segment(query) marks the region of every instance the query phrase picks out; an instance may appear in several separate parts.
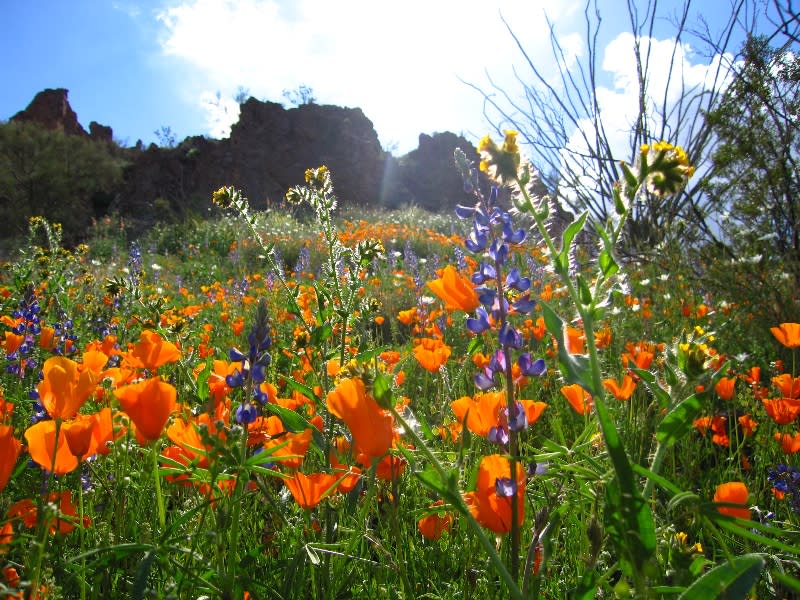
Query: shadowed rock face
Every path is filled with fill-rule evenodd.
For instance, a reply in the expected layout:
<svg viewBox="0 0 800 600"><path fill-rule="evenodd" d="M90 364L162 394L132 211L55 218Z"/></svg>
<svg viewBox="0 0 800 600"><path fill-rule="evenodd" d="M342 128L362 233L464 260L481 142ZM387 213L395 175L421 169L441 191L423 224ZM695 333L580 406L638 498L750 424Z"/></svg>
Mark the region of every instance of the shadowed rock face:
<svg viewBox="0 0 800 600"><path fill-rule="evenodd" d="M433 211L448 212L458 203L470 202L453 161L453 150L458 147L477 162L478 156L474 146L464 138L449 132L420 135L418 149L397 158L383 151L372 123L360 109L311 104L286 109L279 104L250 98L241 107L239 121L233 125L229 139L213 140L200 136L188 137L175 148L160 148L156 146L121 149L109 145L109 149L127 161L124 182L116 191L107 210L116 212L136 229L144 229L159 221L209 213L211 193L223 185L232 185L242 190L255 209L280 206L288 188L303 183L305 169L325 164L331 171L335 191L341 205L372 207L377 206L396 207L411 204ZM45 127L106 142L112 141L112 129L92 121L89 134L82 128L69 104L66 89L49 89L38 93L26 110L15 115L11 120L36 122Z"/></svg>

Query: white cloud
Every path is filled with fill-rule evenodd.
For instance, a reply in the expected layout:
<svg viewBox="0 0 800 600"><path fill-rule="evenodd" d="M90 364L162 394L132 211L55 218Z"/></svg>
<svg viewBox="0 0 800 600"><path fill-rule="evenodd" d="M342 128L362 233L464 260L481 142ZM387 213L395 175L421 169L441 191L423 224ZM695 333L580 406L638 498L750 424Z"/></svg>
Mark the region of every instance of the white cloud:
<svg viewBox="0 0 800 600"><path fill-rule="evenodd" d="M449 130L476 139L487 132L489 125L483 122L483 97L459 80L484 85L487 73L506 90L517 86L511 66L519 60L519 51L501 20L501 13L515 31L532 57L549 49L549 36L542 3L506 0L490 3L474 0L409 0L402 2L303 0L188 0L165 10L157 16L163 28L162 52L181 59L196 68L197 78L186 78L187 93L198 103L220 91L223 98L232 98L240 85L257 97L280 102L283 90L306 84L313 89L318 102L361 108L373 122L382 144L397 143L400 153L416 148L418 134ZM567 22L576 10L576 2L553 0L547 4L547 14L555 24ZM220 135L219 110L213 108L213 135ZM566 37L567 47L573 52L575 37Z"/></svg>
<svg viewBox="0 0 800 600"><path fill-rule="evenodd" d="M716 79L719 64L730 65L733 56L715 56L710 63L697 62L689 44L676 44L674 37L661 40L642 36L639 41L641 57L649 56L649 63L646 68L648 79L646 98L647 112L650 117L651 132L658 133L661 122L660 114L666 107L667 127L665 136L671 143L684 144L687 127L680 128L697 115L698 104L684 106L682 115L674 111L683 94L695 95L703 91L724 89L729 81L724 77ZM631 156L630 137L639 109L639 87L633 37L631 33L625 32L618 35L605 46L601 68L604 73L598 74L609 81L610 85L597 87L596 94L603 125L610 144L614 160L632 161L635 157ZM562 160L573 164L572 169L584 172L584 182L590 189L594 187L591 182L597 177L591 162L584 164L575 156L586 154L587 145L584 137L594 140L594 124L590 118L582 118L570 137L562 154ZM728 72L723 68L721 73Z"/></svg>

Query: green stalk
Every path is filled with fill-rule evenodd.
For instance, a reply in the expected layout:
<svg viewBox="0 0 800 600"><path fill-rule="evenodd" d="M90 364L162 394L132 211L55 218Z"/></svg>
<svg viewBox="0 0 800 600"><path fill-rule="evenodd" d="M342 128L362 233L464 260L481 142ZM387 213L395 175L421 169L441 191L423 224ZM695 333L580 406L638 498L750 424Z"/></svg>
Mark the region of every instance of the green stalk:
<svg viewBox="0 0 800 600"><path fill-rule="evenodd" d="M32 582L31 589L33 593L38 593L42 564L47 542L49 514L45 515L44 507L46 500L45 494L40 494L38 501L38 525L41 529L41 537L33 571ZM58 444L61 428L62 420L59 418L55 418L55 433L53 455L50 472L48 476L48 484L45 489L49 490L54 480L54 473L58 448Z"/></svg>
<svg viewBox="0 0 800 600"><path fill-rule="evenodd" d="M81 600L85 600L86 596L86 561L84 553L85 549L84 514L84 505L83 488L82 483L79 478L78 485L79 509L79 530L80 548L82 556L81 561L80 594Z"/></svg>
<svg viewBox="0 0 800 600"><path fill-rule="evenodd" d="M489 557L490 561L500 577L506 585L512 597L516 600L522 600L522 596L516 581L511 575L502 560L492 542L472 515L459 490L452 488L445 469L422 439L392 406L389 410L408 436L413 439L416 449L421 451L430 461L440 478L442 484L448 486L448 499L459 513L465 518Z"/></svg>
<svg viewBox="0 0 800 600"><path fill-rule="evenodd" d="M157 506L159 525L162 532L165 528L166 522L165 507L161 488L159 472L158 457L158 451L154 442L151 449L151 454Z"/></svg>

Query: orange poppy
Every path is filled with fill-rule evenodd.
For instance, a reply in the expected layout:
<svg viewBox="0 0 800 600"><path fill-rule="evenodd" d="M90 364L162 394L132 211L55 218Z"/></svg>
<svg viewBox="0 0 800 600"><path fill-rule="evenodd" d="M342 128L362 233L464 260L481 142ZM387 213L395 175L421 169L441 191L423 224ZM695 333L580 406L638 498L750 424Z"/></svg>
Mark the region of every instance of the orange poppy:
<svg viewBox="0 0 800 600"><path fill-rule="evenodd" d="M14 437L13 432L13 427L6 425L0 425L0 492L4 489L8 482L16 464L21 448L21 442Z"/></svg>
<svg viewBox="0 0 800 600"><path fill-rule="evenodd" d="M45 350L51 350L55 347L54 340L55 328L48 326L42 326L39 337L39 347Z"/></svg>
<svg viewBox="0 0 800 600"><path fill-rule="evenodd" d="M772 327L770 330L775 338L784 346L790 348L795 348L800 347L800 324L796 323L783 323L778 327Z"/></svg>
<svg viewBox="0 0 800 600"><path fill-rule="evenodd" d="M631 376L625 374L620 385L615 379L606 379L602 382L604 387L618 400L625 401L629 399L636 388L636 384Z"/></svg>
<svg viewBox="0 0 800 600"><path fill-rule="evenodd" d="M143 330L140 335L140 341L134 345L132 349L127 356L127 362L132 366L139 368L144 368L152 371L165 364L175 362L180 358L181 354L179 349L172 343L164 340L156 331L150 330Z"/></svg>
<svg viewBox="0 0 800 600"><path fill-rule="evenodd" d="M418 520L417 526L422 536L428 540L435 541L439 539L445 531L450 531L453 523L453 517L450 513L446 512L442 514L438 512L434 512ZM444 505L441 500L433 503L432 508Z"/></svg>
<svg viewBox="0 0 800 600"><path fill-rule="evenodd" d="M10 355L17 351L24 341L24 336L8 331L4 332L4 340L0 341L0 346L3 347L7 355Z"/></svg>
<svg viewBox="0 0 800 600"><path fill-rule="evenodd" d="M484 437L488 436L491 429L501 425L501 418L507 422L507 417L502 413L507 404L506 392L502 391L478 393L472 397L464 396L452 402L451 407L459 423L463 423L465 418L467 419L467 427L471 432ZM526 421L528 425L534 424L539 418L548 405L546 403L529 400L518 400L526 414Z"/></svg>
<svg viewBox="0 0 800 600"><path fill-rule="evenodd" d="M7 554L8 551L13 541L14 535L14 530L11 521L7 521L0 529L0 556Z"/></svg>
<svg viewBox="0 0 800 600"><path fill-rule="evenodd" d="M47 471L51 471L57 475L62 475L73 471L78 465L78 460L69 448L64 428L60 428L56 439L56 420L43 420L33 425L26 430L24 435L28 444L28 449L31 459Z"/></svg>
<svg viewBox="0 0 800 600"><path fill-rule="evenodd" d="M208 467L207 447L202 438L198 424L195 419L177 418L167 427L166 432L168 439L174 443L181 450L181 454L186 458L187 462L197 461L198 466L203 467Z"/></svg>
<svg viewBox="0 0 800 600"><path fill-rule="evenodd" d="M459 423L463 423L465 418L467 427L474 434L486 437L491 429L497 426L500 412L506 404L505 392L500 391L475 394L473 397L464 396L452 402L451 407Z"/></svg>
<svg viewBox="0 0 800 600"><path fill-rule="evenodd" d="M109 444L120 437L124 432L124 427L115 432L111 408L105 407L92 415L95 422L92 435L93 435L96 454L108 455L110 452Z"/></svg>
<svg viewBox="0 0 800 600"><path fill-rule="evenodd" d="M752 436L754 432L757 427L757 422L749 415L743 415L738 418L738 422L741 428L743 435L746 437Z"/></svg>
<svg viewBox="0 0 800 600"><path fill-rule="evenodd" d="M434 373L438 372L439 368L445 364L449 358L452 351L450 347L438 339L428 338L422 338L416 341L416 344L413 349L413 354L422 367L428 371Z"/></svg>
<svg viewBox="0 0 800 600"><path fill-rule="evenodd" d="M69 419L75 416L81 406L95 390L98 377L91 369L81 368L79 364L64 356L55 356L46 360L43 366L43 378L38 385L39 401L53 419Z"/></svg>
<svg viewBox="0 0 800 600"><path fill-rule="evenodd" d="M564 333L567 349L570 354L585 354L585 344L586 340L584 331L570 326L565 326Z"/></svg>
<svg viewBox="0 0 800 600"><path fill-rule="evenodd" d="M309 428L299 433L287 432L267 441L262 445L265 450L282 446L268 454L271 458L277 458L281 464L289 468L295 469L300 467L311 443L313 430Z"/></svg>
<svg viewBox="0 0 800 600"><path fill-rule="evenodd" d="M177 390L157 376L146 380L117 389L114 393L123 409L135 424L137 433L147 442L152 442L159 438L170 415L176 409Z"/></svg>
<svg viewBox="0 0 800 600"><path fill-rule="evenodd" d="M787 454L792 454L800 452L800 432L798 432L793 435L782 433L775 433L774 437L781 445L783 452Z"/></svg>
<svg viewBox="0 0 800 600"><path fill-rule="evenodd" d="M94 415L76 415L76 417L61 424L64 432L70 452L79 460L95 453L96 445L96 441L93 434L96 426L96 420Z"/></svg>
<svg viewBox="0 0 800 600"><path fill-rule="evenodd" d="M338 492L345 494L349 493L354 489L358 482L362 472L358 467L346 465L342 463L338 460L337 453L332 451L329 456L331 466L336 472L337 480L341 479L337 489Z"/></svg>
<svg viewBox="0 0 800 600"><path fill-rule="evenodd" d="M736 378L734 377L730 378L722 376L715 386L715 390L718 396L723 400L730 401L734 397Z"/></svg>
<svg viewBox="0 0 800 600"><path fill-rule="evenodd" d="M398 479L404 471L407 462L401 457L388 454L376 463L376 477L381 480L390 482ZM357 459L362 465L368 465L369 460L366 455L360 454Z"/></svg>
<svg viewBox="0 0 800 600"><path fill-rule="evenodd" d="M375 458L383 456L391 447L394 435L393 426L393 419L390 413L380 408L375 400L366 393L364 383L359 378L343 379L332 392L327 395L326 402L328 409L331 413L345 422L350 430L354 441L356 452L365 454L370 457Z"/></svg>
<svg viewBox="0 0 800 600"><path fill-rule="evenodd" d="M415 307L410 309L399 311L397 317L398 321L405 325L410 325L416 320L417 314L417 308Z"/></svg>
<svg viewBox="0 0 800 600"><path fill-rule="evenodd" d="M449 265L443 269L441 277L427 283L427 285L433 292L437 296L445 302L445 307L449 310L461 310L465 312L470 312L476 309L480 304L477 294L474 289L474 286L469 279L459 274L453 266Z"/></svg>
<svg viewBox="0 0 800 600"><path fill-rule="evenodd" d="M723 503L739 505L739 507L733 506L718 506L717 510L722 514L742 519L750 520L751 516L751 512L747 504L749 493L746 485L742 482L735 481L719 485L716 489L713 501L716 503Z"/></svg>
<svg viewBox="0 0 800 600"><path fill-rule="evenodd" d="M778 399L763 399L762 403L770 417L779 425L786 425L795 421L800 413L800 400L784 398Z"/></svg>
<svg viewBox="0 0 800 600"><path fill-rule="evenodd" d="M583 389L579 384L572 384L561 387L560 391L562 394L568 401L577 414L586 415L591 411L593 406L593 400L590 394Z"/></svg>
<svg viewBox="0 0 800 600"><path fill-rule="evenodd" d="M800 398L800 377L796 378L792 378L791 374L784 373L780 375L772 378L772 382L780 391L783 398L795 399Z"/></svg>
<svg viewBox="0 0 800 600"><path fill-rule="evenodd" d="M694 420L693 425L704 437L710 427L712 434L712 442L718 445L727 447L730 443L727 428L727 418L722 416L706 416Z"/></svg>
<svg viewBox="0 0 800 600"><path fill-rule="evenodd" d="M517 500L518 524L522 526L524 515L525 474L522 465L517 462L516 485L512 484L510 462L506 457L498 454L483 457L479 466L476 490L465 495L465 499L474 518L483 526L499 534L504 534L511 530L512 519L511 508L511 499L516 492Z"/></svg>
<svg viewBox="0 0 800 600"><path fill-rule="evenodd" d="M292 477L284 480L284 482L299 506L304 509L308 510L312 509L316 506L327 496L336 491L336 483L338 479L337 475L322 473L315 473L308 475L299 472L295 472Z"/></svg>

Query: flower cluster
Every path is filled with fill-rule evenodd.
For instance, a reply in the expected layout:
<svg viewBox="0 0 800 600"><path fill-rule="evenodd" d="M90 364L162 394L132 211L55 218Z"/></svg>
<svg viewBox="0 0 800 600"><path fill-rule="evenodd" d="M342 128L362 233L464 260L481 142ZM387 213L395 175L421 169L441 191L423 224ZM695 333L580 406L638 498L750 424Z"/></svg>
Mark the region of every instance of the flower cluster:
<svg viewBox="0 0 800 600"><path fill-rule="evenodd" d="M266 379L266 370L271 362L271 356L269 352L272 342L269 330L269 321L266 303L262 297L257 306L255 320L248 337L249 348L246 355L237 348L232 348L229 353L229 357L232 362L238 362L241 366L226 376L226 384L231 388L244 387L251 390L252 398L262 405L269 401L268 387L263 385ZM250 424L258 417L257 407L251 403L249 397L244 397L237 409L235 415L236 421L241 424Z"/></svg>

